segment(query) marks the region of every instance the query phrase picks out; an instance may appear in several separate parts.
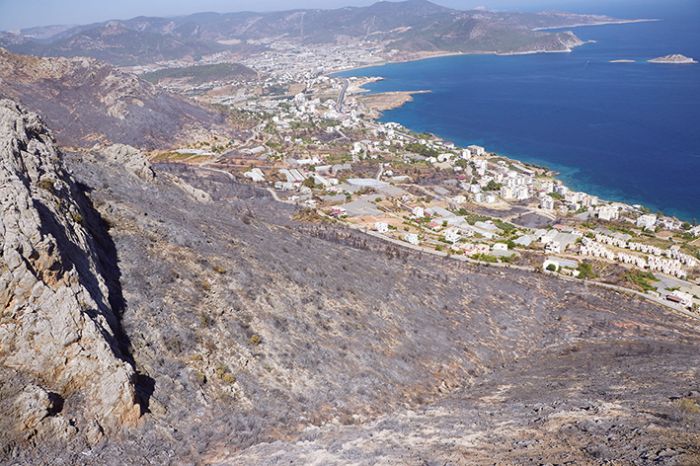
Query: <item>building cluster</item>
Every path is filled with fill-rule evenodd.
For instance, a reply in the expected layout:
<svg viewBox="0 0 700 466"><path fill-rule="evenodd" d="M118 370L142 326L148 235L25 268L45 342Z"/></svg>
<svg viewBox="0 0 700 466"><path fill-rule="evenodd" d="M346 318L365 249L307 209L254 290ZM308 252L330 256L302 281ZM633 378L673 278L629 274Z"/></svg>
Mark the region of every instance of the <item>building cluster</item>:
<svg viewBox="0 0 700 466"><path fill-rule="evenodd" d="M697 276L698 260L678 247L659 247L664 241L644 241L643 236L663 238L660 230L680 231L700 237L700 227L683 226L677 219L649 213L638 206L602 200L598 197L569 189L548 170L495 155L479 145L460 147L430 135L413 133L399 124L375 121L367 117L368 109L356 95L358 81L326 76L329 68L351 67L374 60L365 49L362 54L351 52L337 62L337 51L278 44L271 50L245 63L260 72L262 90L254 98L220 95L232 106L261 118L234 148L238 158L232 170L251 182L273 188L280 199L311 208L406 244L495 261L511 262L537 253L551 261L545 269L576 276L578 264L570 255L579 254L665 274L684 281ZM521 214L538 218L532 224L515 220ZM616 232L599 227L607 222ZM645 233L637 238L638 229Z"/></svg>
<svg viewBox="0 0 700 466"><path fill-rule="evenodd" d="M688 274L684 267L684 263L676 258L668 258L660 257L662 254L644 256L621 251L615 251L605 246L606 244L615 246L619 248L629 247L629 244L643 246L645 250L647 245L640 245L637 243L628 243L618 239L604 235L596 235L596 240L585 237L582 238L582 245L579 250L580 255L604 259L634 266L640 269L647 269L652 271L659 272L682 279L686 279ZM687 265L693 266L697 265L695 259L689 258L693 261L688 261ZM679 252L671 253L669 249L668 255L674 254L678 257ZM651 254L648 249L646 254ZM658 249L654 247L654 251Z"/></svg>

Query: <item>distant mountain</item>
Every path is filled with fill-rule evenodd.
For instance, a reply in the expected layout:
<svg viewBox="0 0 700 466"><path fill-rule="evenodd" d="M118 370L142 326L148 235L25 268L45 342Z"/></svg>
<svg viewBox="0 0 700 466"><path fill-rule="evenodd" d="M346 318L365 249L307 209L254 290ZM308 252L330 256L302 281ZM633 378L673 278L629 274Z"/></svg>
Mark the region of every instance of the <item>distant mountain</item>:
<svg viewBox="0 0 700 466"><path fill-rule="evenodd" d="M168 146L190 132L216 127L224 119L219 114L164 91L134 75L119 71L109 65L87 58L42 58L13 54L0 48L0 95L14 99L37 111L52 128L59 143L74 146L88 146L98 143L126 143L148 148Z"/></svg>
<svg viewBox="0 0 700 466"><path fill-rule="evenodd" d="M31 33L35 36L6 34L0 35L0 44L16 52L54 56L89 56L120 65L152 63L156 61L200 56L224 50L233 50L242 54L258 51L270 42L283 41L300 44L330 44L362 41L384 46L385 50L416 51L487 52L512 53L536 50L561 51L581 43L572 33L534 31L538 29L578 24L594 24L614 21L609 17L560 13L498 13L479 10L463 11L443 7L425 0L410 0L401 2L379 2L367 7L350 7L331 10L295 10L266 13L201 13L175 18L140 17L123 21L112 21L69 28L56 28L57 34L39 28Z"/></svg>

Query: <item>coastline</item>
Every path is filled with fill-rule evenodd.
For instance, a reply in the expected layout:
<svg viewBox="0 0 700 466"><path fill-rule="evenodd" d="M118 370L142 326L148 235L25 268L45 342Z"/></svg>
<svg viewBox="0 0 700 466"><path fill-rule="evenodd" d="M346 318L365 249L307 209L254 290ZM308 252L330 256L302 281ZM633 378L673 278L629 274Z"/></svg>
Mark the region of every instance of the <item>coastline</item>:
<svg viewBox="0 0 700 466"><path fill-rule="evenodd" d="M415 57L407 57L394 60L390 59L383 59L377 62L370 64L356 66L335 68L325 73L330 76L341 73L394 64L408 63L440 58L456 56L488 55L501 56L512 56L529 55L551 53L572 53L576 48L596 42L595 40L580 41L581 42L560 50L550 50L536 49L521 51L516 51L504 52L491 50L463 52L440 51L434 52L417 52ZM615 20L592 23L572 24L553 27L534 28L532 31L543 31L573 28L645 23L664 21L661 19L649 18L651 19L644 19Z"/></svg>
<svg viewBox="0 0 700 466"><path fill-rule="evenodd" d="M575 190L592 194L611 201L632 205L642 205L654 211L662 212L678 219L691 221L697 218L695 210L686 208L685 204L679 206L672 203L658 203L653 200L624 192L616 185L598 185L594 181L579 178L575 173L577 170L575 166L564 166L546 161L538 157L531 157L527 154L521 154L501 148L493 147L495 151L505 155L504 157L521 162L530 163L545 167L550 170L557 172L557 178L563 181L566 185ZM596 41L586 41L576 45L569 50L560 50L552 51L534 50L519 52L495 52L491 51L469 52L432 52L414 56L382 61L377 63L345 68L327 72L328 76L348 78L357 78L361 76L351 74L356 71L360 74L366 69L377 67L376 72L370 72L376 77L382 76L381 66L417 62L436 58L443 58L466 55L486 55L501 56L534 55L542 53L567 53L572 52L579 47ZM618 25L653 22L663 23L662 19L635 19L583 25L588 26ZM633 60L622 58L618 58L613 55L612 60L604 60L612 65L624 66L626 64L630 66L641 63L646 63L648 60ZM366 92L375 93L383 93L382 91L364 88ZM385 116L380 115L374 120L381 121L388 121ZM397 108L412 102L408 100L401 105L397 105L390 110ZM386 92L401 88L388 86ZM440 134L436 134L440 139L451 140ZM419 131L418 127L409 129ZM577 27L574 25L569 25L565 27Z"/></svg>
<svg viewBox="0 0 700 466"><path fill-rule="evenodd" d="M578 24L557 26L553 26L537 28L531 29L534 31L547 31L571 28L590 27L612 25L617 25L632 24L654 22L664 21L661 19L650 18L650 19L617 20L597 22L598 23L584 23Z"/></svg>
<svg viewBox="0 0 700 466"><path fill-rule="evenodd" d="M494 151L494 154L505 159L545 169L549 171L565 185L575 191L584 192L612 202L617 202L630 205L641 205L655 211L684 220L688 220L692 214L671 209L666 211L657 205L638 199L631 198L620 192L614 187L591 185L585 181L575 179L574 173L578 171L575 167L561 165L537 158L532 158L526 155L519 156L511 154L507 154ZM367 80L355 86L355 97L368 96L407 96L403 99L397 99L394 105L367 116L373 121L379 123L384 112L402 107L413 101L412 95L417 94L431 93L431 90L406 91L396 91L376 92L363 86L385 79L380 76L373 77L354 77ZM408 63L438 58L472 54L450 53L427 57L415 60L408 60L401 62L393 62L382 65ZM431 133L440 140L451 141L439 134ZM416 129L406 128L412 131L419 131ZM460 145L456 140L451 142ZM567 53L565 52L548 52L552 53ZM489 55L504 56L496 54ZM368 67L356 68L363 69ZM533 54L542 52L533 52Z"/></svg>

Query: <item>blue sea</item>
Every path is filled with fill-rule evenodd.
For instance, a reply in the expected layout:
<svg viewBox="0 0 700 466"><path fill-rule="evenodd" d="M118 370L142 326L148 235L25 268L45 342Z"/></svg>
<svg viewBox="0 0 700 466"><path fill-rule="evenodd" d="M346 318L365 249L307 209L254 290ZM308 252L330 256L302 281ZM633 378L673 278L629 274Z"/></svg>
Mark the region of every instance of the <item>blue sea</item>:
<svg viewBox="0 0 700 466"><path fill-rule="evenodd" d="M382 76L384 80L367 86L372 92L428 90L432 93L414 95L414 102L385 113L381 120L398 122L415 131L433 133L461 145L478 144L509 157L550 167L571 187L609 199L641 204L687 220L700 220L700 65L666 65L645 63L649 59L677 52L700 60L700 0L665 0L650 2L592 2L573 4L569 10L628 18L659 18L659 22L574 28L575 33L584 40L596 41L566 53L508 56L473 55L438 58L343 72L341 76ZM630 64L609 62L618 59L638 60Z"/></svg>

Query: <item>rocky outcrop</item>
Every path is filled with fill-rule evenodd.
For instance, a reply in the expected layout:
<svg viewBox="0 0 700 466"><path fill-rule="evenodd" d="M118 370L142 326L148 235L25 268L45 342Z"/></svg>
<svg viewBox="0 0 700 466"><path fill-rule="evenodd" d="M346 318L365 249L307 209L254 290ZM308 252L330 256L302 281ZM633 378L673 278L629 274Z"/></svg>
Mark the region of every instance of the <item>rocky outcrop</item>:
<svg viewBox="0 0 700 466"><path fill-rule="evenodd" d="M82 200L77 186L63 168L51 137L36 114L27 112L13 101L0 99L0 372L0 389L3 405L15 407L0 419L3 442L20 441L48 433L67 435L80 431L90 441L95 441L105 432L136 421L141 414L136 399L134 368L124 359L118 338L118 320L110 303L110 291L105 277L110 271L101 270L96 241L87 227L94 215Z"/></svg>
<svg viewBox="0 0 700 466"><path fill-rule="evenodd" d="M134 147L122 144L113 144L100 152L110 161L122 166L129 172L147 181L151 181L155 179L155 174L148 160L144 154Z"/></svg>

